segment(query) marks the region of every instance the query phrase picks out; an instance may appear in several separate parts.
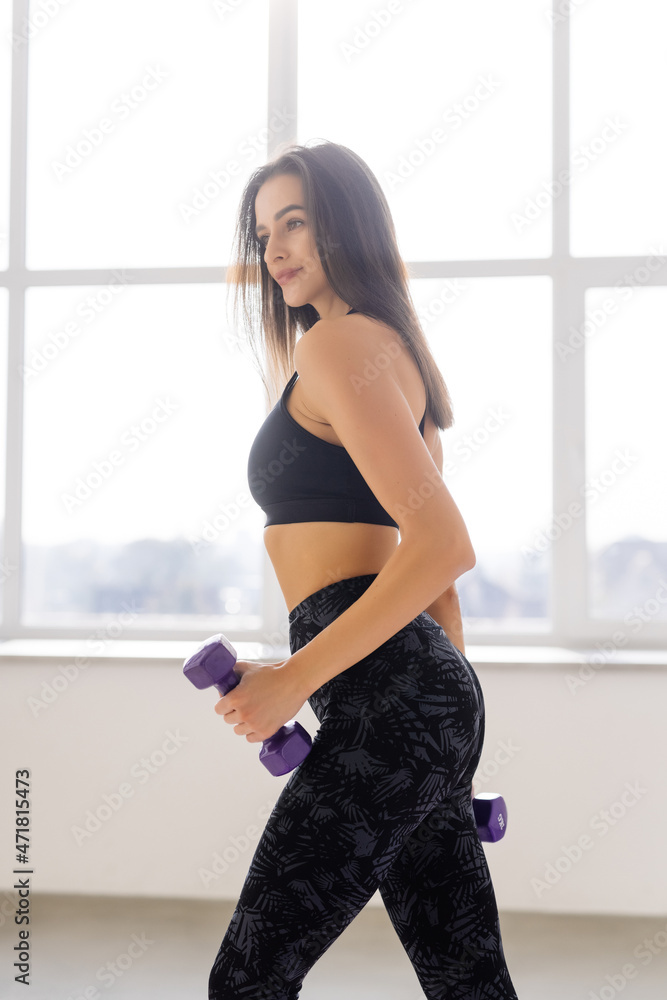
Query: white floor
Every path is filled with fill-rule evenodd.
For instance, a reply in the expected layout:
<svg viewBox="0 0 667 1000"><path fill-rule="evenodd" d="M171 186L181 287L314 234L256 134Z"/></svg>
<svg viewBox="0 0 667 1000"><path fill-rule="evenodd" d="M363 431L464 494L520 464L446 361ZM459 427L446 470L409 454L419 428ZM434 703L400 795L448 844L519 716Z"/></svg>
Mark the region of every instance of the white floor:
<svg viewBox="0 0 667 1000"><path fill-rule="evenodd" d="M32 961L30 990L13 982L13 946L18 943L16 924L6 918L0 927L0 996L5 1000L28 997L36 1000L207 1000L207 976L233 909L233 903L75 896L35 895L32 900L31 937ZM526 913L500 912L505 955L520 1000L616 1000L664 1000L667 995L667 918L539 916ZM312 969L304 983L300 1000L424 1000L413 970L382 907L366 907ZM646 939L652 944L650 949L641 944Z"/></svg>

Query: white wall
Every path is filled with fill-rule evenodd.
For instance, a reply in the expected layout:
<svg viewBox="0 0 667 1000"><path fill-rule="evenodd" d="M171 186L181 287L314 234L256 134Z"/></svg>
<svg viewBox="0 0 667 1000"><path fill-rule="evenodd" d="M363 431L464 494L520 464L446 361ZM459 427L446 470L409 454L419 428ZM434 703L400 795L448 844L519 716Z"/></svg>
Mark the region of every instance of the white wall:
<svg viewBox="0 0 667 1000"><path fill-rule="evenodd" d="M159 661L99 659L70 682L61 681L59 697L35 715L28 700L40 697L71 657L54 660L1 657L0 747L1 771L0 843L4 845L0 890L3 911L8 909L14 827L11 791L15 769L28 767L31 773L33 891L205 898L237 897L266 815L287 778L273 778L257 760L258 747L238 738L213 710L218 694L194 689L182 676L183 657L194 648L191 644L169 644L170 657ZM485 846L500 908L556 912L667 915L667 866L664 859L667 823L665 710L667 706L667 670L655 664L611 665L588 670L591 678L572 694L565 679L578 673L576 663L497 663L489 647L468 647L467 653L478 674L485 694L487 724L484 750L476 781L476 791L502 791L509 809L508 831L503 841ZM73 832L115 792L117 807L95 832L78 844ZM226 870L205 883L201 870L212 870L216 852L228 861ZM313 735L318 722L306 704L298 718ZM140 761L155 754L154 774L147 774ZM170 733L183 740L182 745L167 743L168 755L161 750ZM611 810L611 827L603 822L602 810ZM585 834L587 849L571 850ZM550 862L553 866L550 886L544 876ZM527 658L526 648L515 650L518 659ZM128 797L118 795L123 784Z"/></svg>

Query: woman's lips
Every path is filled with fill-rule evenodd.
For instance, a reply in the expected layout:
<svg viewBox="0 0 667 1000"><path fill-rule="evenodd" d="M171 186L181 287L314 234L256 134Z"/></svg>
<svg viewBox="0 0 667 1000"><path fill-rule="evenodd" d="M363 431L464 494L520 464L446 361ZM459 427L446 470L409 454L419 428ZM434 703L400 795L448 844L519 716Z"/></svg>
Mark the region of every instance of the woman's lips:
<svg viewBox="0 0 667 1000"><path fill-rule="evenodd" d="M277 279L281 286L290 280L297 273L302 269L298 268L285 273L284 275Z"/></svg>

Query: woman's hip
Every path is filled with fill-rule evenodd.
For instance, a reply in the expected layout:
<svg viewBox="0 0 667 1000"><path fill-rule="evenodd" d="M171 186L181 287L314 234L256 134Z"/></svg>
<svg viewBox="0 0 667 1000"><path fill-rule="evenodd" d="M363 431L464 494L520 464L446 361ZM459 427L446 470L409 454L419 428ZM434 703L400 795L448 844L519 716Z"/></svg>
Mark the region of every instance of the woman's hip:
<svg viewBox="0 0 667 1000"><path fill-rule="evenodd" d="M308 700L320 722L325 714L342 713L349 719L355 716L381 724L384 717L390 729L392 716L400 715L430 729L441 724L452 726L455 721L464 728L477 729L484 713L484 702L478 679L470 663L454 645L444 631L426 612L422 612L368 655L321 686ZM292 654L304 646L356 601L370 585L378 574L368 574L334 582L311 594L289 613L289 641Z"/></svg>

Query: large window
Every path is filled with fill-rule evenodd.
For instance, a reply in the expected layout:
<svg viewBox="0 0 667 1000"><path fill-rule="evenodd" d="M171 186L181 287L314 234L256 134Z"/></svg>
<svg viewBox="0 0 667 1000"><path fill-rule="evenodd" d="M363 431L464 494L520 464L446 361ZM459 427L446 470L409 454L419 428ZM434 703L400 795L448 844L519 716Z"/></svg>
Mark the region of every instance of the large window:
<svg viewBox="0 0 667 1000"><path fill-rule="evenodd" d="M231 638L286 642L286 609L261 541L264 516L248 495L246 470L249 447L266 411L261 381L230 323L225 281L239 196L249 174L286 142L323 138L347 144L367 161L387 194L421 322L453 397L455 426L443 433L444 479L463 513L477 554L477 566L458 581L467 640L477 643L659 646L667 639L667 450L662 439L667 307L667 141L662 127L667 13L655 0L637 0L630 20L621 0L538 0L377 3L354 0L216 0L194 5L181 0L98 0L94 5L15 1L0 6L0 135L0 313L0 394L8 421L0 441L2 495L2 637L109 636L168 639L224 630Z"/></svg>

